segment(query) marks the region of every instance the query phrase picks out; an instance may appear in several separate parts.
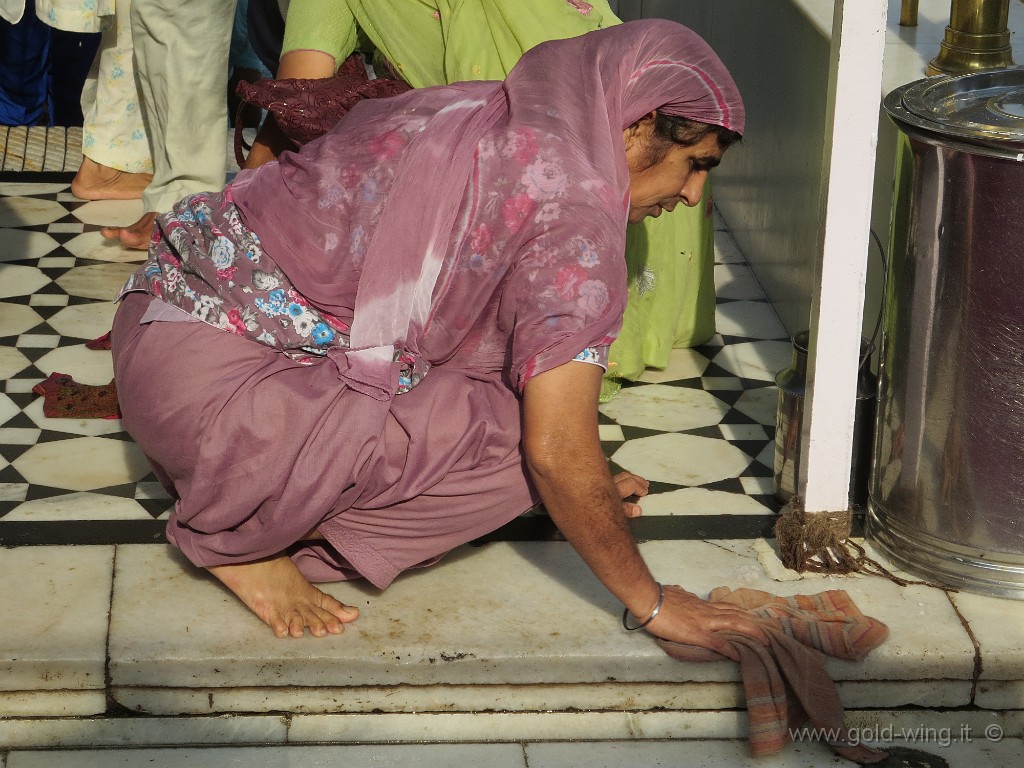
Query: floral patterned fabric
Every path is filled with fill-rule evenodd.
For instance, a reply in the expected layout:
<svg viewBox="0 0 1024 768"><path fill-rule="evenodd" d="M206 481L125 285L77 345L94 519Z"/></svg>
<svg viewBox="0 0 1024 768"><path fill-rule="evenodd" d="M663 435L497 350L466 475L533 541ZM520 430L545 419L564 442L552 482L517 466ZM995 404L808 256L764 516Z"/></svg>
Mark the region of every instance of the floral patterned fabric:
<svg viewBox="0 0 1024 768"><path fill-rule="evenodd" d="M161 218L148 262L133 275L112 328L114 367L126 427L176 500L167 535L198 566L248 561L289 551L307 578L322 581L361 575L383 588L404 569L424 564L512 519L537 501L522 460L522 392L533 377L581 357L584 364L600 361L621 320L626 294L625 236L629 185L622 129L655 108L743 130L742 104L724 66L697 35L672 22L647 20L531 49L504 82L462 83L360 102L331 132L270 164L238 174L224 194L189 198ZM157 305L189 321L163 322ZM324 535L324 544L303 542L311 529ZM403 383L403 370L427 374ZM568 71L575 77L552 80L550 73Z"/></svg>
<svg viewBox="0 0 1024 768"><path fill-rule="evenodd" d="M105 17L105 23L98 52L83 88L82 101L84 115L82 148L84 155L101 165L130 173L153 173L153 165L148 136L142 117L139 92L135 76L134 45L130 21L131 0L104 0L103 4L114 17Z"/></svg>

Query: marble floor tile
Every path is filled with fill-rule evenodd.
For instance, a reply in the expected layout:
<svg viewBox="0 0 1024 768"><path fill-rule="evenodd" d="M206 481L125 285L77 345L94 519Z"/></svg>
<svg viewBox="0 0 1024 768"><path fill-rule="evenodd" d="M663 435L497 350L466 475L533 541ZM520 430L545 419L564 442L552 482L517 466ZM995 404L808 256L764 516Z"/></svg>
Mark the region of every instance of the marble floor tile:
<svg viewBox="0 0 1024 768"><path fill-rule="evenodd" d="M67 306L70 298L67 294L33 294L29 299L29 305L41 307L58 306Z"/></svg>
<svg viewBox="0 0 1024 768"><path fill-rule="evenodd" d="M757 424L753 425L745 424L719 424L718 427L724 438L731 441L763 441L767 440L767 435L763 426Z"/></svg>
<svg viewBox="0 0 1024 768"><path fill-rule="evenodd" d="M40 324L43 320L34 310L26 306L5 302L0 302L0 336L17 336Z"/></svg>
<svg viewBox="0 0 1024 768"><path fill-rule="evenodd" d="M4 384L4 388L7 393L14 394L26 394L32 391L33 387L41 381L43 381L41 376L37 378L27 379L8 379ZM0 365L3 361L3 349L0 349ZM24 364L29 365L29 361L26 360Z"/></svg>
<svg viewBox="0 0 1024 768"><path fill-rule="evenodd" d="M686 488L667 492L652 494L642 498L639 502L646 516L672 515L734 515L767 514L771 511L756 500L744 494L698 488Z"/></svg>
<svg viewBox="0 0 1024 768"><path fill-rule="evenodd" d="M980 708L995 710L1013 710L1024 711L1024 681L1018 680L986 680L982 679L978 684L975 694L974 703Z"/></svg>
<svg viewBox="0 0 1024 768"><path fill-rule="evenodd" d="M647 638L625 633L619 626L619 607L564 542L524 542L460 548L435 567L403 575L383 594L363 583L327 584L327 592L363 611L361 617L341 635L327 638L279 639L212 578L189 565L172 548L155 545L118 546L109 646L111 684L116 687L133 686L194 688L377 685L586 683L614 680L686 681L695 673L671 661ZM695 672L703 679L736 680L736 669L709 663ZM633 658L627 668L620 662L625 655ZM484 613L487 621L467 619Z"/></svg>
<svg viewBox="0 0 1024 768"><path fill-rule="evenodd" d="M111 351L103 350L91 350L83 344L63 346L46 353L36 361L36 367L47 375L54 372L73 373L74 380L82 384L101 385L109 383L113 378L113 363ZM110 326L102 323L98 326L107 328L96 335L98 336L110 330Z"/></svg>
<svg viewBox="0 0 1024 768"><path fill-rule="evenodd" d="M130 274L134 272L137 264L105 263L93 265L77 267L69 271L55 281L65 291L72 296L113 301Z"/></svg>
<svg viewBox="0 0 1024 768"><path fill-rule="evenodd" d="M751 495L769 495L773 494L775 490L774 479L770 477L741 477L740 482L744 493Z"/></svg>
<svg viewBox="0 0 1024 768"><path fill-rule="evenodd" d="M100 201L90 201L75 208L72 213L75 218L86 224L101 226L127 226L138 220L143 212L142 200L102 200Z"/></svg>
<svg viewBox="0 0 1024 768"><path fill-rule="evenodd" d="M761 339L771 339L786 338L787 334L772 306L765 301L730 301L718 303L716 311L716 327L720 333L731 336Z"/></svg>
<svg viewBox="0 0 1024 768"><path fill-rule="evenodd" d="M20 412L20 408L5 394L0 394L0 424L3 424Z"/></svg>
<svg viewBox="0 0 1024 768"><path fill-rule="evenodd" d="M67 183L14 182L0 182L0 196L9 197L29 196L38 195L50 195L62 191L68 187Z"/></svg>
<svg viewBox="0 0 1024 768"><path fill-rule="evenodd" d="M668 741L631 741L588 743L528 743L525 747L529 768L640 768L676 768L699 765L703 768L806 768L810 766L831 766L835 768L854 768L855 763L838 758L822 743L790 745L779 754L757 758L751 757L746 742L738 740L714 741L684 739Z"/></svg>
<svg viewBox="0 0 1024 768"><path fill-rule="evenodd" d="M0 691L27 692L45 690L102 691L105 685L106 636L114 551L110 546L82 546L78 547L28 547L0 550L0 583L4 584L4 621L0 636ZM9 743L0 736L0 744Z"/></svg>
<svg viewBox="0 0 1024 768"><path fill-rule="evenodd" d="M26 501L3 517L3 521L56 521L123 520L149 520L153 517L141 507L134 499L122 498L105 494L79 492ZM60 483L65 481L58 476L47 478L45 485L52 487L60 487Z"/></svg>
<svg viewBox="0 0 1024 768"><path fill-rule="evenodd" d="M2 267L3 278L0 282L0 298L6 298L29 295L50 283L50 278L36 267L7 264Z"/></svg>
<svg viewBox="0 0 1024 768"><path fill-rule="evenodd" d="M231 712L287 712L295 714L458 712L561 712L579 709L581 701L592 711L709 710L735 709L743 706L742 686L739 682L661 683L647 682L641 685L634 683L616 683L504 685L406 685L330 687L303 687L188 689L171 688L113 687L110 694L116 702L129 710L157 715L202 715Z"/></svg>
<svg viewBox="0 0 1024 768"><path fill-rule="evenodd" d="M29 483L75 491L86 491L138 481L150 473L151 468L142 451L133 443L121 440L98 437L78 437L65 440L35 444L11 463Z"/></svg>
<svg viewBox="0 0 1024 768"><path fill-rule="evenodd" d="M719 231L715 233L714 247L716 264L745 264L746 261L739 247L731 233L727 231Z"/></svg>
<svg viewBox="0 0 1024 768"><path fill-rule="evenodd" d="M712 362L724 368L733 374L742 378L773 382L777 373L789 366L792 354L792 346L790 342L765 340L735 344L724 347L721 352L714 357Z"/></svg>
<svg viewBox="0 0 1024 768"><path fill-rule="evenodd" d="M9 347L0 347L0 380L9 379L18 374L30 366L31 362L28 357L16 350ZM0 307L1 313L4 307Z"/></svg>
<svg viewBox="0 0 1024 768"><path fill-rule="evenodd" d="M84 225L80 222L55 222L47 226L47 232L51 233L72 234L81 234L84 230Z"/></svg>
<svg viewBox="0 0 1024 768"><path fill-rule="evenodd" d="M43 225L51 223L65 216L66 212L65 208L55 201L32 197L13 196L0 198L0 227L23 227Z"/></svg>
<svg viewBox="0 0 1024 768"><path fill-rule="evenodd" d="M700 377L707 368L709 361L703 354L693 349L673 349L670 353L669 364L663 369L649 368L639 377L639 381L647 383L659 383L696 378Z"/></svg>
<svg viewBox="0 0 1024 768"><path fill-rule="evenodd" d="M16 260L20 261L37 259L44 256L58 247L58 242L48 234L36 231L29 231L7 228L0 228L0 264Z"/></svg>
<svg viewBox="0 0 1024 768"><path fill-rule="evenodd" d="M724 391L739 391L744 389L743 382L733 377L720 377L702 376L701 383L705 389L715 391L719 390Z"/></svg>
<svg viewBox="0 0 1024 768"><path fill-rule="evenodd" d="M0 501L24 501L27 496L28 487L28 483L0 483ZM8 466L10 463L0 457L0 468Z"/></svg>
<svg viewBox="0 0 1024 768"><path fill-rule="evenodd" d="M750 267L740 264L717 264L714 271L715 277L716 295L720 298L759 301L765 301L765 296Z"/></svg>
<svg viewBox="0 0 1024 768"><path fill-rule="evenodd" d="M88 747L92 748L115 747L136 748L148 746L286 744L288 726L284 716L224 716L189 718L68 718L0 719L0 743L11 749Z"/></svg>
<svg viewBox="0 0 1024 768"><path fill-rule="evenodd" d="M739 711L680 711L668 712L476 713L472 714L425 713L405 715L297 715L292 718L288 741L294 743L329 743L367 741L542 741L632 739L681 739L685 738L738 739L744 736L747 718Z"/></svg>
<svg viewBox="0 0 1024 768"><path fill-rule="evenodd" d="M114 749L90 751L13 752L7 768L144 768L210 768L214 766L248 766L252 768L286 768L293 765L308 768L337 768L341 766L371 766L375 768L451 768L455 766L487 766L491 768L526 768L523 748L517 744L471 744L397 745L372 745L324 746L237 747L154 749Z"/></svg>
<svg viewBox="0 0 1024 768"><path fill-rule="evenodd" d="M56 336L43 334L21 334L16 341L17 347L24 349L53 349L59 344L60 338Z"/></svg>
<svg viewBox="0 0 1024 768"><path fill-rule="evenodd" d="M745 390L733 405L736 410L764 425L775 426L777 415L779 396L778 389L774 386L767 386L758 388Z"/></svg>
<svg viewBox="0 0 1024 768"><path fill-rule="evenodd" d="M652 481L663 482L685 486L697 486L740 475L750 464L751 458L741 450L722 440L677 433L665 433L647 437L637 438L626 442L612 454L612 460L625 470L633 472Z"/></svg>
<svg viewBox="0 0 1024 768"><path fill-rule="evenodd" d="M1024 665L1024 601L980 595L962 591L950 594L950 598L963 616L980 647L981 661L981 680L1020 680Z"/></svg>
<svg viewBox="0 0 1024 768"><path fill-rule="evenodd" d="M122 247L115 241L104 238L99 231L83 233L65 243L63 247L76 257L102 261L124 263L129 262L140 263L145 260L146 252L141 250Z"/></svg>
<svg viewBox="0 0 1024 768"><path fill-rule="evenodd" d="M0 428L0 445L31 445L38 441L40 434L40 429L22 428ZM0 424L5 420L4 415L0 412Z"/></svg>
<svg viewBox="0 0 1024 768"><path fill-rule="evenodd" d="M848 709L876 709L882 707L911 706L930 708L945 708L968 707L972 705L972 680L936 680L902 680L898 681L882 680L841 681L837 685L843 705Z"/></svg>
<svg viewBox="0 0 1024 768"><path fill-rule="evenodd" d="M85 691L75 690L30 691L0 691L0 718L59 717L76 717L101 715L107 711L107 692L103 687Z"/></svg>
<svg viewBox="0 0 1024 768"><path fill-rule="evenodd" d="M21 411L39 427L48 431L92 437L110 435L114 435L123 431L123 426L120 420L96 418L84 419L62 418L49 418L44 415L44 397L38 396ZM112 376L112 372L105 380L101 374L83 382L96 384L109 382Z"/></svg>
<svg viewBox="0 0 1024 768"><path fill-rule="evenodd" d="M66 307L49 318L48 324L62 336L66 338L76 338L88 340L94 339L110 331L117 305L112 302L95 302L86 304L78 304ZM95 356L97 351L93 350L85 350Z"/></svg>
<svg viewBox="0 0 1024 768"><path fill-rule="evenodd" d="M616 424L600 424L598 427L599 433L599 437L602 442L621 442L625 440L625 437L621 427Z"/></svg>
<svg viewBox="0 0 1024 768"><path fill-rule="evenodd" d="M756 460L765 466L773 469L776 455L776 445L774 440L767 443L761 452L756 458Z"/></svg>
<svg viewBox="0 0 1024 768"><path fill-rule="evenodd" d="M711 394L701 390L657 384L641 387L623 388L613 400L600 406L600 411L621 425L641 427L666 432L682 431L717 424L729 410L729 406Z"/></svg>

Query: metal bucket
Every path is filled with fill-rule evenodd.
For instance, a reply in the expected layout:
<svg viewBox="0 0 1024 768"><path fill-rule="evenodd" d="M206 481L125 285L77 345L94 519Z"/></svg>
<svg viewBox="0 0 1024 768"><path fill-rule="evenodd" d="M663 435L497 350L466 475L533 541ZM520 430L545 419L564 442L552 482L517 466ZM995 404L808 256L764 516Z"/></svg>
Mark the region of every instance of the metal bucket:
<svg viewBox="0 0 1024 768"><path fill-rule="evenodd" d="M880 351L878 410L868 508L867 535L874 545L909 572L967 591L1024 599L1024 280L1024 67L949 77L930 78L903 86L885 98L885 108L900 130L886 307Z"/></svg>

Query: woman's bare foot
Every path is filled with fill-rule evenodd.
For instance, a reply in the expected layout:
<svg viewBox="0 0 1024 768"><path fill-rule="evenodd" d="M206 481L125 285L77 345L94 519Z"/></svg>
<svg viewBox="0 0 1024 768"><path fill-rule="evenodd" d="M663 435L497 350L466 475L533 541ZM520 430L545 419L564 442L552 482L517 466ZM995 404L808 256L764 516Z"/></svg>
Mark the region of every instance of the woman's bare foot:
<svg viewBox="0 0 1024 768"><path fill-rule="evenodd" d="M98 163L84 156L82 163L71 184L71 193L82 200L125 200L140 199L144 190L153 178L152 173L132 173L115 169Z"/></svg>
<svg viewBox="0 0 1024 768"><path fill-rule="evenodd" d="M147 250L150 243L154 223L157 212L144 213L138 221L126 227L111 226L102 228L101 233L104 238L119 240L124 247L143 250Z"/></svg>
<svg viewBox="0 0 1024 768"><path fill-rule="evenodd" d="M268 559L237 565L212 566L207 569L228 587L263 621L271 627L277 637L302 637L307 626L313 636L320 637L343 632L345 623L353 622L358 616L358 609L347 606L309 583L286 554Z"/></svg>

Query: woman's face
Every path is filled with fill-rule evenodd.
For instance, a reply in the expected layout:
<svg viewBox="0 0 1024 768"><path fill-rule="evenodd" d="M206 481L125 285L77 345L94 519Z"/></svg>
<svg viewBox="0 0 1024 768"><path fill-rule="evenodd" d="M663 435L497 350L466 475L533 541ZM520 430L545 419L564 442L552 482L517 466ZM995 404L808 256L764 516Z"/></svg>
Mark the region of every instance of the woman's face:
<svg viewBox="0 0 1024 768"><path fill-rule="evenodd" d="M664 211L672 211L680 202L687 206L695 206L700 202L709 171L720 163L722 153L717 137L712 133L696 145L688 146L672 145L665 157L658 162L651 164L652 149L656 141L653 136L653 119L645 118L624 132L627 164L630 176L629 221L635 223L649 216L658 217Z"/></svg>

